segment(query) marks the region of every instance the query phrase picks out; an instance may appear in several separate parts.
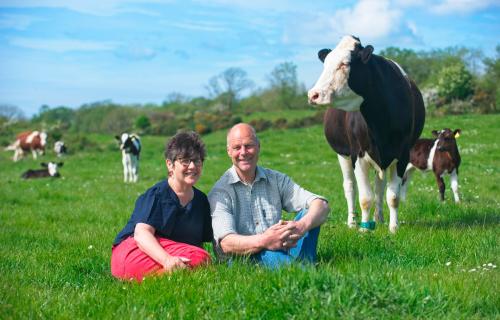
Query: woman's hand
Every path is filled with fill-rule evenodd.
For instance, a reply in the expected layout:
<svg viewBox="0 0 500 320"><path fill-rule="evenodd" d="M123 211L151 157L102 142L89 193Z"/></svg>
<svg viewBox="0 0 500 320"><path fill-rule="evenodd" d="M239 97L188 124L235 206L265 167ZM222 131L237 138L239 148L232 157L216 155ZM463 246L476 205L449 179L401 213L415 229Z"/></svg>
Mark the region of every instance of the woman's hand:
<svg viewBox="0 0 500 320"><path fill-rule="evenodd" d="M165 271L169 273L179 269L185 269L189 267L189 265L190 259L183 257L173 256L169 256L164 260L162 264Z"/></svg>

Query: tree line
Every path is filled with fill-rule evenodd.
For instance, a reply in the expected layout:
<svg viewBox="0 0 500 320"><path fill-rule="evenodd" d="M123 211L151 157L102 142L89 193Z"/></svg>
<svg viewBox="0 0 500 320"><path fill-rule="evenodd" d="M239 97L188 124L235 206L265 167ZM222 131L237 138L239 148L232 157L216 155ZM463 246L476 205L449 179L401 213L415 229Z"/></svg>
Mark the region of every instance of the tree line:
<svg viewBox="0 0 500 320"><path fill-rule="evenodd" d="M257 88L242 68L229 68L209 79L206 85L207 96L189 97L177 92L171 92L161 104L122 105L109 100L85 104L76 109L63 106L51 107L44 104L37 114L30 119L24 117L19 107L10 105L0 105L0 129L4 134L24 127L42 128L51 132L56 136L66 132L83 133L87 132L112 134L132 130L145 134L170 135L181 129L190 129L205 133L229 127L233 124L241 121L243 116L259 111L271 111L308 109L306 88L297 78L297 66L292 62L285 62L276 66L267 76L268 86L264 88ZM500 73L500 45L497 45L495 57L485 57L481 51L467 48L450 48L427 51L417 51L392 47L382 50L379 54L399 63L402 67L421 89L426 103L428 114L441 114L474 112L483 113L498 113ZM279 119L274 123L263 118L261 125L265 128L272 126L287 127L286 119ZM316 116L310 121L295 122L292 126L315 123L322 117Z"/></svg>

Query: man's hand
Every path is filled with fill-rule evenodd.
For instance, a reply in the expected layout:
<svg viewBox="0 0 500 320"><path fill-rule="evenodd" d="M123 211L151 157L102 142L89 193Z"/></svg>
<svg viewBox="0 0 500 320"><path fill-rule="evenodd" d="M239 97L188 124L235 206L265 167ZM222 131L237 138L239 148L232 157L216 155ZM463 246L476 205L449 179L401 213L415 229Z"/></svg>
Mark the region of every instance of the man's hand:
<svg viewBox="0 0 500 320"><path fill-rule="evenodd" d="M296 226L288 221L284 221L280 220L280 221L266 230L263 234L265 238L264 242L264 246L269 250L285 250L295 246L297 241L300 237L297 238L296 234L297 234Z"/></svg>

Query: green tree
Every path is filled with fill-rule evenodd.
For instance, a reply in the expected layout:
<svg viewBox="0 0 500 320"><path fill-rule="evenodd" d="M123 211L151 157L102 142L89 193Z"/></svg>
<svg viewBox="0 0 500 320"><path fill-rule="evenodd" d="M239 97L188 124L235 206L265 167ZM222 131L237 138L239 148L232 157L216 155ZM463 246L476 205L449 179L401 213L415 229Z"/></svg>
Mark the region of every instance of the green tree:
<svg viewBox="0 0 500 320"><path fill-rule="evenodd" d="M290 109L294 107L294 103L299 92L300 87L299 86L297 76L297 66L291 62L285 62L276 66L272 71L269 76L269 81L271 85L271 90L275 91L277 95L277 103L286 109Z"/></svg>
<svg viewBox="0 0 500 320"><path fill-rule="evenodd" d="M149 129L151 127L151 123L149 119L146 115L140 115L136 120L135 125L142 133L146 133Z"/></svg>
<svg viewBox="0 0 500 320"><path fill-rule="evenodd" d="M455 99L463 100L471 96L474 91L473 75L464 67L466 66L462 63L459 63L442 68L438 75L438 79L437 84L438 94L445 102L449 102Z"/></svg>
<svg viewBox="0 0 500 320"><path fill-rule="evenodd" d="M211 78L207 86L206 87L210 95L223 102L231 112L233 110L241 92L245 90L253 87L253 82L247 78L247 73L243 70L239 68L228 68L220 74Z"/></svg>

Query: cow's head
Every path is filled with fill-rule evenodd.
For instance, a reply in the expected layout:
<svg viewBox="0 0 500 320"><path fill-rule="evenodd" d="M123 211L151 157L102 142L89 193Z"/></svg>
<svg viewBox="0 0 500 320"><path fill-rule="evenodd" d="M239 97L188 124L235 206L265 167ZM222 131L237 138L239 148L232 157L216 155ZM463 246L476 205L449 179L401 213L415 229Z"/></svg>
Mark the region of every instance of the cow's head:
<svg viewBox="0 0 500 320"><path fill-rule="evenodd" d="M42 133L41 131L39 135L40 137L40 144L42 148L44 148L47 142L47 138L48 136L46 132L42 131Z"/></svg>
<svg viewBox="0 0 500 320"><path fill-rule="evenodd" d="M437 143L436 148L438 151L445 152L449 152L455 150L456 146L456 138L458 138L461 132L461 129L456 129L452 131L451 129L447 128L444 129L439 131L435 130L432 131L433 136L437 139Z"/></svg>
<svg viewBox="0 0 500 320"><path fill-rule="evenodd" d="M352 66L362 64L366 65L370 59L373 51L373 47L369 45L365 47L362 46L359 39L353 36L344 36L338 45L333 50L327 49L323 49L318 52L318 57L324 64L324 68L322 73L314 86L308 91L308 100L310 104L327 104L331 102L331 95L339 95L351 89L357 91L349 86L348 82L352 72Z"/></svg>
<svg viewBox="0 0 500 320"><path fill-rule="evenodd" d="M61 155L67 153L67 149L63 141L56 141L54 145L54 151L55 151L57 155Z"/></svg>
<svg viewBox="0 0 500 320"><path fill-rule="evenodd" d="M58 168L63 166L64 163L62 162L57 163L53 162L49 162L47 163L43 162L42 161L41 166L47 168L48 171L50 176L55 177L61 176L60 175L58 172Z"/></svg>
<svg viewBox="0 0 500 320"><path fill-rule="evenodd" d="M132 145L133 146L135 146L138 150L140 149L140 145L139 138L137 135L133 134L124 133L120 136L115 136L115 137L119 142L120 150L124 150L126 152L131 152Z"/></svg>

